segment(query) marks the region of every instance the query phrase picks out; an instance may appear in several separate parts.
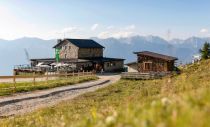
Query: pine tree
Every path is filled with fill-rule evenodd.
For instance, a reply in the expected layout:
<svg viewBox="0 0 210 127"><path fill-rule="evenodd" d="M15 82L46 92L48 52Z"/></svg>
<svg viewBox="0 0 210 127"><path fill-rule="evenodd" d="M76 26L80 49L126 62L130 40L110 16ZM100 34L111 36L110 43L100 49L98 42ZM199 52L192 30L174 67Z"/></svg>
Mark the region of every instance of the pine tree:
<svg viewBox="0 0 210 127"><path fill-rule="evenodd" d="M206 59L210 58L210 43L206 42L205 42L202 49L200 49L201 57L202 59Z"/></svg>

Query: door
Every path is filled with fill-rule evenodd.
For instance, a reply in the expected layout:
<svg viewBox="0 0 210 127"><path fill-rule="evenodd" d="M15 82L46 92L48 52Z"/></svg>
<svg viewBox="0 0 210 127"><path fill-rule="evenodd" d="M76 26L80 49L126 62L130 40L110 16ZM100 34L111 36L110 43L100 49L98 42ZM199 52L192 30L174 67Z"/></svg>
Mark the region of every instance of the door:
<svg viewBox="0 0 210 127"><path fill-rule="evenodd" d="M149 72L149 71L153 71L152 66L152 62L144 62L144 71Z"/></svg>

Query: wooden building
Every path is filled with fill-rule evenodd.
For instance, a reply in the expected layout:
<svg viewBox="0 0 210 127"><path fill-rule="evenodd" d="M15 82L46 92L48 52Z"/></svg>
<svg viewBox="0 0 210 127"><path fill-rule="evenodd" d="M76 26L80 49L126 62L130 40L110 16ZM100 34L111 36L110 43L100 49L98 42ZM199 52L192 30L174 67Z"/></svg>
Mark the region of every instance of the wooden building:
<svg viewBox="0 0 210 127"><path fill-rule="evenodd" d="M174 71L175 67L175 61L178 60L176 57L169 56L165 55L152 52L147 51L143 51L141 52L135 52L133 53L137 55L137 65L138 71L143 73L148 72L169 72Z"/></svg>

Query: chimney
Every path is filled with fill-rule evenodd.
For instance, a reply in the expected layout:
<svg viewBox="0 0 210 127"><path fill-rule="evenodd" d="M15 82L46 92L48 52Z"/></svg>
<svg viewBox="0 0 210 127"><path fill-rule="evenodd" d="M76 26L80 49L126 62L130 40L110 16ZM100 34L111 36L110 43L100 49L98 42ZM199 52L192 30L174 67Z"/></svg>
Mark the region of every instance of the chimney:
<svg viewBox="0 0 210 127"><path fill-rule="evenodd" d="M59 44L62 40L63 39L57 39L57 44Z"/></svg>

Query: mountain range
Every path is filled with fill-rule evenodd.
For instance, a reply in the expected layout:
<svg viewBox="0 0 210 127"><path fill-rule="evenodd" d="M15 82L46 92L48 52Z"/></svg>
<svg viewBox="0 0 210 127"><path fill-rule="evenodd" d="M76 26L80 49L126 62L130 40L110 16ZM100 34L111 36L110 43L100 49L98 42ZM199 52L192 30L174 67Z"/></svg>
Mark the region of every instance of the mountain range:
<svg viewBox="0 0 210 127"><path fill-rule="evenodd" d="M168 41L160 37L156 36L132 36L134 37L122 38L118 39L114 38L103 39L95 38L91 38L99 43L105 47L104 54L105 57L111 57L122 58L126 59L125 63L135 61L137 57L132 53L135 51L144 51L146 50L164 54L175 56L179 58L178 65L181 61L181 63L186 63L191 62L193 55L198 53L199 49L202 47L203 43L207 41L209 42L210 38L191 37L187 39L175 39ZM1 50L0 56L1 60L0 61L0 75L11 75L13 69L15 65L29 64L26 55L25 50L27 50L30 58L43 58L54 57L54 50L52 47L57 43L55 39L49 40L45 40L37 38L31 38L25 37L20 39L12 40L6 40L0 39L0 52Z"/></svg>

